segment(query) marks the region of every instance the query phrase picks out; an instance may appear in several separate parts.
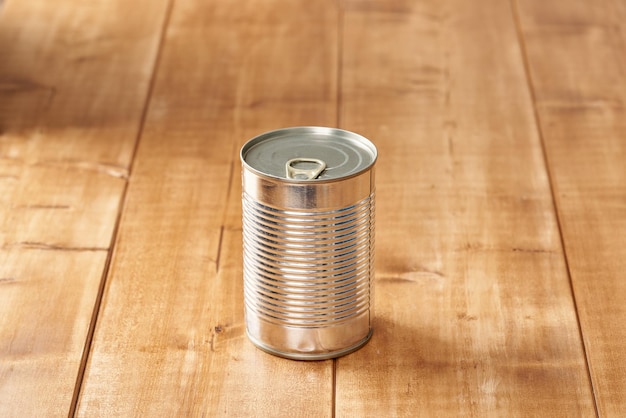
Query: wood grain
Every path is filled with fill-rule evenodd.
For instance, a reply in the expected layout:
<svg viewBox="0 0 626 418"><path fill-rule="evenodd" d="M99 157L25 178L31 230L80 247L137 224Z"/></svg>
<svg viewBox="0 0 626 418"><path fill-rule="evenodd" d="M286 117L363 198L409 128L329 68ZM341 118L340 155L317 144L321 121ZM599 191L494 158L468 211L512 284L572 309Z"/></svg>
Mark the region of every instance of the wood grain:
<svg viewBox="0 0 626 418"><path fill-rule="evenodd" d="M619 0L551 2L532 0L465 2L461 0L326 0L204 1L198 0L80 1L0 0L0 417L45 416L327 416L626 416L626 313L622 273L626 268L626 114L626 2ZM239 148L248 138L271 129L297 125L336 125L365 135L377 144L377 267L374 338L362 349L337 361L299 362L275 358L256 349L246 338L242 304L241 203Z"/></svg>
<svg viewBox="0 0 626 418"><path fill-rule="evenodd" d="M626 56L624 52L626 47L626 7L623 2L603 1L565 4L523 0L519 2L520 20L526 43L537 108L549 163L567 257L600 416L625 416L626 411L626 307L623 302L626 292L623 274L626 269L626 139Z"/></svg>
<svg viewBox="0 0 626 418"><path fill-rule="evenodd" d="M275 358L256 349L246 338L243 311L239 146L249 137L277 127L310 124L332 125L336 119L337 71L337 11L332 1L203 2L188 0L175 3L147 120L134 167L114 255L81 394L78 415L125 416L139 415L158 416L312 416L332 416L332 361L305 363Z"/></svg>
<svg viewBox="0 0 626 418"><path fill-rule="evenodd" d="M154 62L165 1L139 1L130 11L122 1L98 2L16 2L3 4L0 16L0 359L0 415L4 417L19 416L64 416L70 411L76 382L80 375L81 360L109 251Z"/></svg>
<svg viewBox="0 0 626 418"><path fill-rule="evenodd" d="M336 416L593 416L593 400L548 180L511 8L506 2L486 1L479 7L460 0L419 2L396 1L379 8L375 2L345 1L342 127L360 132L375 141L381 154L378 166L376 317L374 338L364 349L337 361Z"/></svg>

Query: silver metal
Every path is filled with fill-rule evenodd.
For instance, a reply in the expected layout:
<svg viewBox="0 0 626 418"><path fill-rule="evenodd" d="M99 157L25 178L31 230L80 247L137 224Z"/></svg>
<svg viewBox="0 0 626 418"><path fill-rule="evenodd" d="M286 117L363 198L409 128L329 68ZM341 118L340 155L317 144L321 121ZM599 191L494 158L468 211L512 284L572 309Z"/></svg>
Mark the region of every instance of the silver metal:
<svg viewBox="0 0 626 418"><path fill-rule="evenodd" d="M285 164L288 160L298 158L317 159L326 163L326 169L314 181L323 181L333 179L340 179L355 175L367 169L374 164L377 152L373 144L364 137L348 131L323 127L296 127L276 130L262 134L248 141L241 150L241 154L246 166L261 176L286 179Z"/></svg>
<svg viewBox="0 0 626 418"><path fill-rule="evenodd" d="M371 336L372 294L374 271L374 232L375 190L374 167L377 155L375 147L366 139L354 133L330 128L302 127L273 131L252 139L242 148L244 272L244 298L247 332L251 341L261 349L280 356L300 360L317 360L337 357L353 351L365 344ZM306 148L306 155L283 155L282 173L274 169L274 162L268 165L256 156L265 155L263 143L270 143L273 149ZM310 161L314 159L326 164L325 169L307 173L306 180L291 176L285 168L293 159ZM343 151L355 148L360 160L359 164L334 157L329 150L335 147ZM284 145L295 138L299 145ZM337 160L343 166L344 172L337 168ZM311 136L311 143L307 143L307 131Z"/></svg>
<svg viewBox="0 0 626 418"><path fill-rule="evenodd" d="M317 178L326 168L326 163L322 160L310 158L293 158L286 162L286 178L292 179L296 179L312 180ZM307 168L299 167L295 165L302 165L307 164ZM309 167L312 163L313 167Z"/></svg>

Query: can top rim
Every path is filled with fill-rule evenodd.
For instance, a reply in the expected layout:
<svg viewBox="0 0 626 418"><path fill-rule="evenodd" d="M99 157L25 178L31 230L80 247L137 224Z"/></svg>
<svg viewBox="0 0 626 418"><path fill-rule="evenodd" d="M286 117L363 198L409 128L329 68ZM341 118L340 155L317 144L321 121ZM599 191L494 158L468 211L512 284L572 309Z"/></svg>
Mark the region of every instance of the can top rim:
<svg viewBox="0 0 626 418"><path fill-rule="evenodd" d="M298 184L320 184L340 181L357 176L371 169L376 162L378 155L375 145L368 139L356 133L337 128L314 126L298 126L278 129L262 133L247 141L240 150L240 157L243 167L259 176L283 182ZM298 137L301 136L308 136L319 139L324 138L338 140L346 147L350 145L347 150L367 156L368 161L355 167L347 173L341 173L333 177L321 177L297 178L279 175L263 171L249 163L246 158L250 150L262 143L272 140L290 137ZM317 176L324 169L315 171ZM305 157L303 160L312 160Z"/></svg>

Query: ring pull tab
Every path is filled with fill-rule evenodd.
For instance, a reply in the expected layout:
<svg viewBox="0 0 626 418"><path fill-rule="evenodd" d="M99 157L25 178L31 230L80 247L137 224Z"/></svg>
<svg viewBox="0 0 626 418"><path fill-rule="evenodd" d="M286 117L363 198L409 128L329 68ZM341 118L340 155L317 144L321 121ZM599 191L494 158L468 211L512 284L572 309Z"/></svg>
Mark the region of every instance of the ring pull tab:
<svg viewBox="0 0 626 418"><path fill-rule="evenodd" d="M286 162L286 176L288 179L303 180L312 180L317 178L326 168L326 163L322 160L310 158L294 158Z"/></svg>

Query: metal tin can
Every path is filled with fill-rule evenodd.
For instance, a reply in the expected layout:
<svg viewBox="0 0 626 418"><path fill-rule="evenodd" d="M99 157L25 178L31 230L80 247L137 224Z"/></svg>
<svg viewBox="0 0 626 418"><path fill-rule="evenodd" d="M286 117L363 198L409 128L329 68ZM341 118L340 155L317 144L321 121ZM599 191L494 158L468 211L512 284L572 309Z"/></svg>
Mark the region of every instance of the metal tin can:
<svg viewBox="0 0 626 418"><path fill-rule="evenodd" d="M378 151L368 139L349 131L322 127L294 127L267 132L248 141L241 149L242 173L244 303L247 333L251 341L264 351L287 358L302 360L319 360L337 357L355 351L367 342L371 335L371 301L374 273L374 197L375 188L374 167Z"/></svg>

